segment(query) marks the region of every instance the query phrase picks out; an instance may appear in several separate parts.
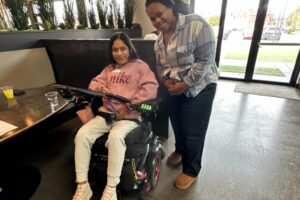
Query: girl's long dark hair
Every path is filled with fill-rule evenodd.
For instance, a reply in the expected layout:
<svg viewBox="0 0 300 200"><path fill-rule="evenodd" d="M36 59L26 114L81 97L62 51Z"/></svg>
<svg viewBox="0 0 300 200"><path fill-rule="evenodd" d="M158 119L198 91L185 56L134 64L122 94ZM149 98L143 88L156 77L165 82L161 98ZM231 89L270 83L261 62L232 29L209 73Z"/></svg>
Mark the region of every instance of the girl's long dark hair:
<svg viewBox="0 0 300 200"><path fill-rule="evenodd" d="M119 39L123 41L129 49L129 60L137 59L138 57L137 51L136 50L128 35L126 33L122 32L118 32L114 34L113 34L110 39L109 46L109 52L110 62L112 63L116 63L112 55L112 50L113 42L117 39Z"/></svg>

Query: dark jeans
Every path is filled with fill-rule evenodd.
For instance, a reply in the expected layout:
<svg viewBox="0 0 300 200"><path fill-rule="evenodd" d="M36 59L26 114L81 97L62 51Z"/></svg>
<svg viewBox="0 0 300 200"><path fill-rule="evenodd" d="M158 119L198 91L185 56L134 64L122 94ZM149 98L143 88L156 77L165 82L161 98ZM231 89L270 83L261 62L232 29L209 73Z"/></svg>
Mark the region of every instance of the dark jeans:
<svg viewBox="0 0 300 200"><path fill-rule="evenodd" d="M168 111L172 126L174 131L175 137L175 151L182 155L183 172L188 175L195 177L199 174L201 167L202 154L207 130L208 126L214 98L216 91L216 83L210 84L195 97L186 97L184 94L179 96L174 96L168 95L167 99Z"/></svg>

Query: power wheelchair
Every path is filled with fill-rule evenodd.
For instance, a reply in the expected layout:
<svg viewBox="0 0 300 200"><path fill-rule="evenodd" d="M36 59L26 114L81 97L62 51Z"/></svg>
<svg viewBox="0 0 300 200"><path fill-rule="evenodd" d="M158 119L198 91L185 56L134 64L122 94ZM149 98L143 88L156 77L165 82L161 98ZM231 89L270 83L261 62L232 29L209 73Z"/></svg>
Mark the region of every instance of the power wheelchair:
<svg viewBox="0 0 300 200"><path fill-rule="evenodd" d="M165 156L165 152L158 139L159 138L152 133L151 121L155 119L156 112L158 108L158 100L156 99L143 102L139 104L132 104L130 100L120 96L95 92L89 90L61 85L56 85L62 97L74 103L79 109L83 108L87 105L91 105L95 115L101 115L110 123L117 119L114 113L104 113L98 110L99 106L96 102L100 102L103 96L119 101L128 105L134 110L141 112L141 121L135 121L140 125L130 132L125 139L125 142L127 147L123 166L120 179L120 182L117 187L118 199L121 200L121 191L138 191L138 199L143 199L147 193L157 185L159 177L161 165L161 161ZM88 177L89 178L89 182L94 194L92 199L99 199L105 187L106 183L107 173L106 175L107 167L108 150L105 146L105 143L108 137L108 133L107 133L97 139L92 147L92 151Z"/></svg>

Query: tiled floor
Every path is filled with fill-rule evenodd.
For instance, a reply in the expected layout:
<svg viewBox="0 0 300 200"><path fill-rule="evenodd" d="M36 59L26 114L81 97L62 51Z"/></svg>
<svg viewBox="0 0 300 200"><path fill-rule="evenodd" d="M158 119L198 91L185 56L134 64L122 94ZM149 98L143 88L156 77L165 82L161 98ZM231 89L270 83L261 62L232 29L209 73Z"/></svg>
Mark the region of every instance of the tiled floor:
<svg viewBox="0 0 300 200"><path fill-rule="evenodd" d="M177 174L181 171L180 167L176 169L166 166L166 158L163 161L159 183L155 189L147 195L146 200L175 200L179 199L196 200L294 200L300 200L300 101L278 98L243 94L234 92L235 82L220 81L215 100L203 156L203 168L196 183L189 190L181 191L173 187L173 182ZM75 119L52 131L44 134L42 141L32 143L30 149L21 153L22 158L17 158L26 162L30 162L39 167L42 173L42 182L32 200L70 200L75 189L73 159L73 135L72 130L79 122ZM173 151L174 137L170 131L170 138L163 143L168 155ZM122 198L126 200L137 199L127 195Z"/></svg>

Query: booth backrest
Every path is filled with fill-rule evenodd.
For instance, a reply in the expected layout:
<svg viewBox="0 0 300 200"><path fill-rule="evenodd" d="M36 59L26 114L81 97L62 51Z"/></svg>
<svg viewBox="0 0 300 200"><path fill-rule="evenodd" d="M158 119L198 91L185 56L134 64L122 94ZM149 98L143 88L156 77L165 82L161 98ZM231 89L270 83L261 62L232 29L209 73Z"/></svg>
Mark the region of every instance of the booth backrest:
<svg viewBox="0 0 300 200"><path fill-rule="evenodd" d="M109 38L112 34L122 30L112 29L103 29L99 30L72 30L50 31L30 31L0 32L0 85L12 85L20 89L44 86L50 84L55 83L54 75L50 61L41 40L44 39L71 38L79 38L87 40L94 40L106 38ZM142 38L142 31L139 29L125 29L121 31L125 31L131 38ZM61 50L57 49L55 50L59 51Z"/></svg>
<svg viewBox="0 0 300 200"><path fill-rule="evenodd" d="M55 83L55 79L53 69L47 53L45 48L35 48L33 49L28 49L12 51L8 51L0 52L0 58L1 62L0 71L0 86L7 85L11 85L18 89L31 88L44 86Z"/></svg>
<svg viewBox="0 0 300 200"><path fill-rule="evenodd" d="M42 40L42 41L46 48L49 56L52 63L57 83L78 87L87 88L90 80L101 72L103 68L109 64L109 55L108 50L109 40L104 39L98 40L66 40L62 39L60 40ZM141 59L148 63L151 69L155 72L155 55L153 49L154 41L144 40L133 40L133 42Z"/></svg>

